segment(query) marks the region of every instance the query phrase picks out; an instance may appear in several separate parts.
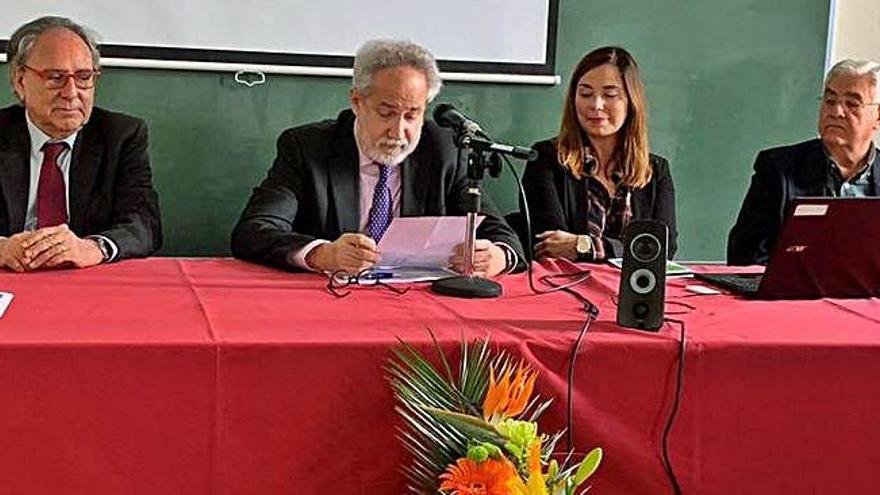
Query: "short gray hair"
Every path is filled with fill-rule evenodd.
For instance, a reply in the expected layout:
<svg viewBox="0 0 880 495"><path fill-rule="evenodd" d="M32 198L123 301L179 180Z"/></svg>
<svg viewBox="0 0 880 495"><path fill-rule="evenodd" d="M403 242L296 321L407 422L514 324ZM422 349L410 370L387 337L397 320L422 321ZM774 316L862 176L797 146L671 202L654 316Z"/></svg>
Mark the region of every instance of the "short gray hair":
<svg viewBox="0 0 880 495"><path fill-rule="evenodd" d="M432 101L441 89L442 83L436 61L432 53L420 45L407 41L384 39L375 39L367 42L358 49L354 61L352 87L357 91L366 95L369 91L373 74L382 69L409 66L422 71L426 77L428 85L428 102Z"/></svg>
<svg viewBox="0 0 880 495"><path fill-rule="evenodd" d="M869 60L849 59L843 59L835 64L829 71L824 82L825 88L835 78L841 75L848 75L858 77L870 75L874 86L875 99L880 97L880 64Z"/></svg>
<svg viewBox="0 0 880 495"><path fill-rule="evenodd" d="M14 78L15 71L26 63L30 53L38 38L46 32L58 29L63 29L73 32L87 45L90 51L93 65L96 70L100 67L100 57L95 34L90 30L80 25L68 18L55 16L44 16L29 22L18 28L11 37L7 45L7 60L9 64L10 81Z"/></svg>

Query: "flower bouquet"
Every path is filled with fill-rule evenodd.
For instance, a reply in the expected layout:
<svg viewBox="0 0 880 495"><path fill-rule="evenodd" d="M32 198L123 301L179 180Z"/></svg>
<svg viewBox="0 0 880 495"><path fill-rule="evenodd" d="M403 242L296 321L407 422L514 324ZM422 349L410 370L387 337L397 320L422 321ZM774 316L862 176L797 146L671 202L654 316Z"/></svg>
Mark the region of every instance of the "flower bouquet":
<svg viewBox="0 0 880 495"><path fill-rule="evenodd" d="M404 424L400 431L401 440L412 456L411 464L404 468L410 492L418 494L479 495L571 495L589 490L584 484L601 462L602 450L596 447L575 465L571 452L559 461L550 457L563 432L548 435L539 433L536 421L553 400L542 401L532 394L538 374L521 361L517 362L506 352L491 352L488 341L469 343L463 339L457 375L446 355L435 341L439 362L438 368L412 346L402 343L394 349L388 368L389 379L397 400L396 411L402 416Z"/></svg>

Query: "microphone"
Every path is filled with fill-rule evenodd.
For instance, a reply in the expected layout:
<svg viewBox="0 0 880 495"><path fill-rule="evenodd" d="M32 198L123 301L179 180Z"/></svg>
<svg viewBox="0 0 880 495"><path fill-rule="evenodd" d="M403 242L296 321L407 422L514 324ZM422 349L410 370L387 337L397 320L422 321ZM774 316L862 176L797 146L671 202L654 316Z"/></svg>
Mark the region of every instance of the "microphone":
<svg viewBox="0 0 880 495"><path fill-rule="evenodd" d="M480 125L467 117L454 107L452 105L443 103L436 106L433 114L433 118L436 123L442 127L448 127L460 132L475 136L488 137L486 133L481 129Z"/></svg>
<svg viewBox="0 0 880 495"><path fill-rule="evenodd" d="M471 147L475 149L487 150L503 154L509 155L517 159L521 159L530 161L538 159L538 152L533 149L485 140L477 138L471 138L470 143Z"/></svg>
<svg viewBox="0 0 880 495"><path fill-rule="evenodd" d="M479 124L467 117L453 106L445 103L436 106L433 115L434 121L442 127L451 128L457 132L470 137L469 142L470 147L479 150L495 152L512 156L517 159L532 160L537 159L538 154L534 149L494 142L482 128Z"/></svg>

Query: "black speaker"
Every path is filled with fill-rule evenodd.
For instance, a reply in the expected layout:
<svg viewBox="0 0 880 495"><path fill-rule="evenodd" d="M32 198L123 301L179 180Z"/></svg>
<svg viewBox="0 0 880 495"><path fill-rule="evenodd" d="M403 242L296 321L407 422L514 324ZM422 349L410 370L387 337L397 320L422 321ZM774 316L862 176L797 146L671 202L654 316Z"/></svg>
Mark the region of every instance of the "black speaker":
<svg viewBox="0 0 880 495"><path fill-rule="evenodd" d="M644 330L657 331L663 323L665 300L665 267L667 255L668 229L666 225L652 221L632 221L626 228L624 239L623 265L620 280L617 322L622 326Z"/></svg>

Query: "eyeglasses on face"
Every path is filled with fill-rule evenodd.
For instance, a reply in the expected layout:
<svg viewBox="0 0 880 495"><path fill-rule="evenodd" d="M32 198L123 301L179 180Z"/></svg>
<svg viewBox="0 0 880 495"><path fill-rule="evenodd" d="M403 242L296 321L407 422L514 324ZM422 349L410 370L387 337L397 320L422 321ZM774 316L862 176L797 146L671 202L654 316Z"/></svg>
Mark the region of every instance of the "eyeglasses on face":
<svg viewBox="0 0 880 495"><path fill-rule="evenodd" d="M836 95L827 94L819 98L824 109L835 109L841 104L845 111L851 114L857 114L867 107L880 105L880 102L865 102L853 97L840 97Z"/></svg>
<svg viewBox="0 0 880 495"><path fill-rule="evenodd" d="M22 64L22 68L32 72L42 79L47 89L62 89L67 83L68 79L72 79L76 87L80 89L89 89L94 87L95 82L100 74L100 71L96 69L86 69L69 72L70 71L56 70L52 69L46 70L41 70Z"/></svg>

